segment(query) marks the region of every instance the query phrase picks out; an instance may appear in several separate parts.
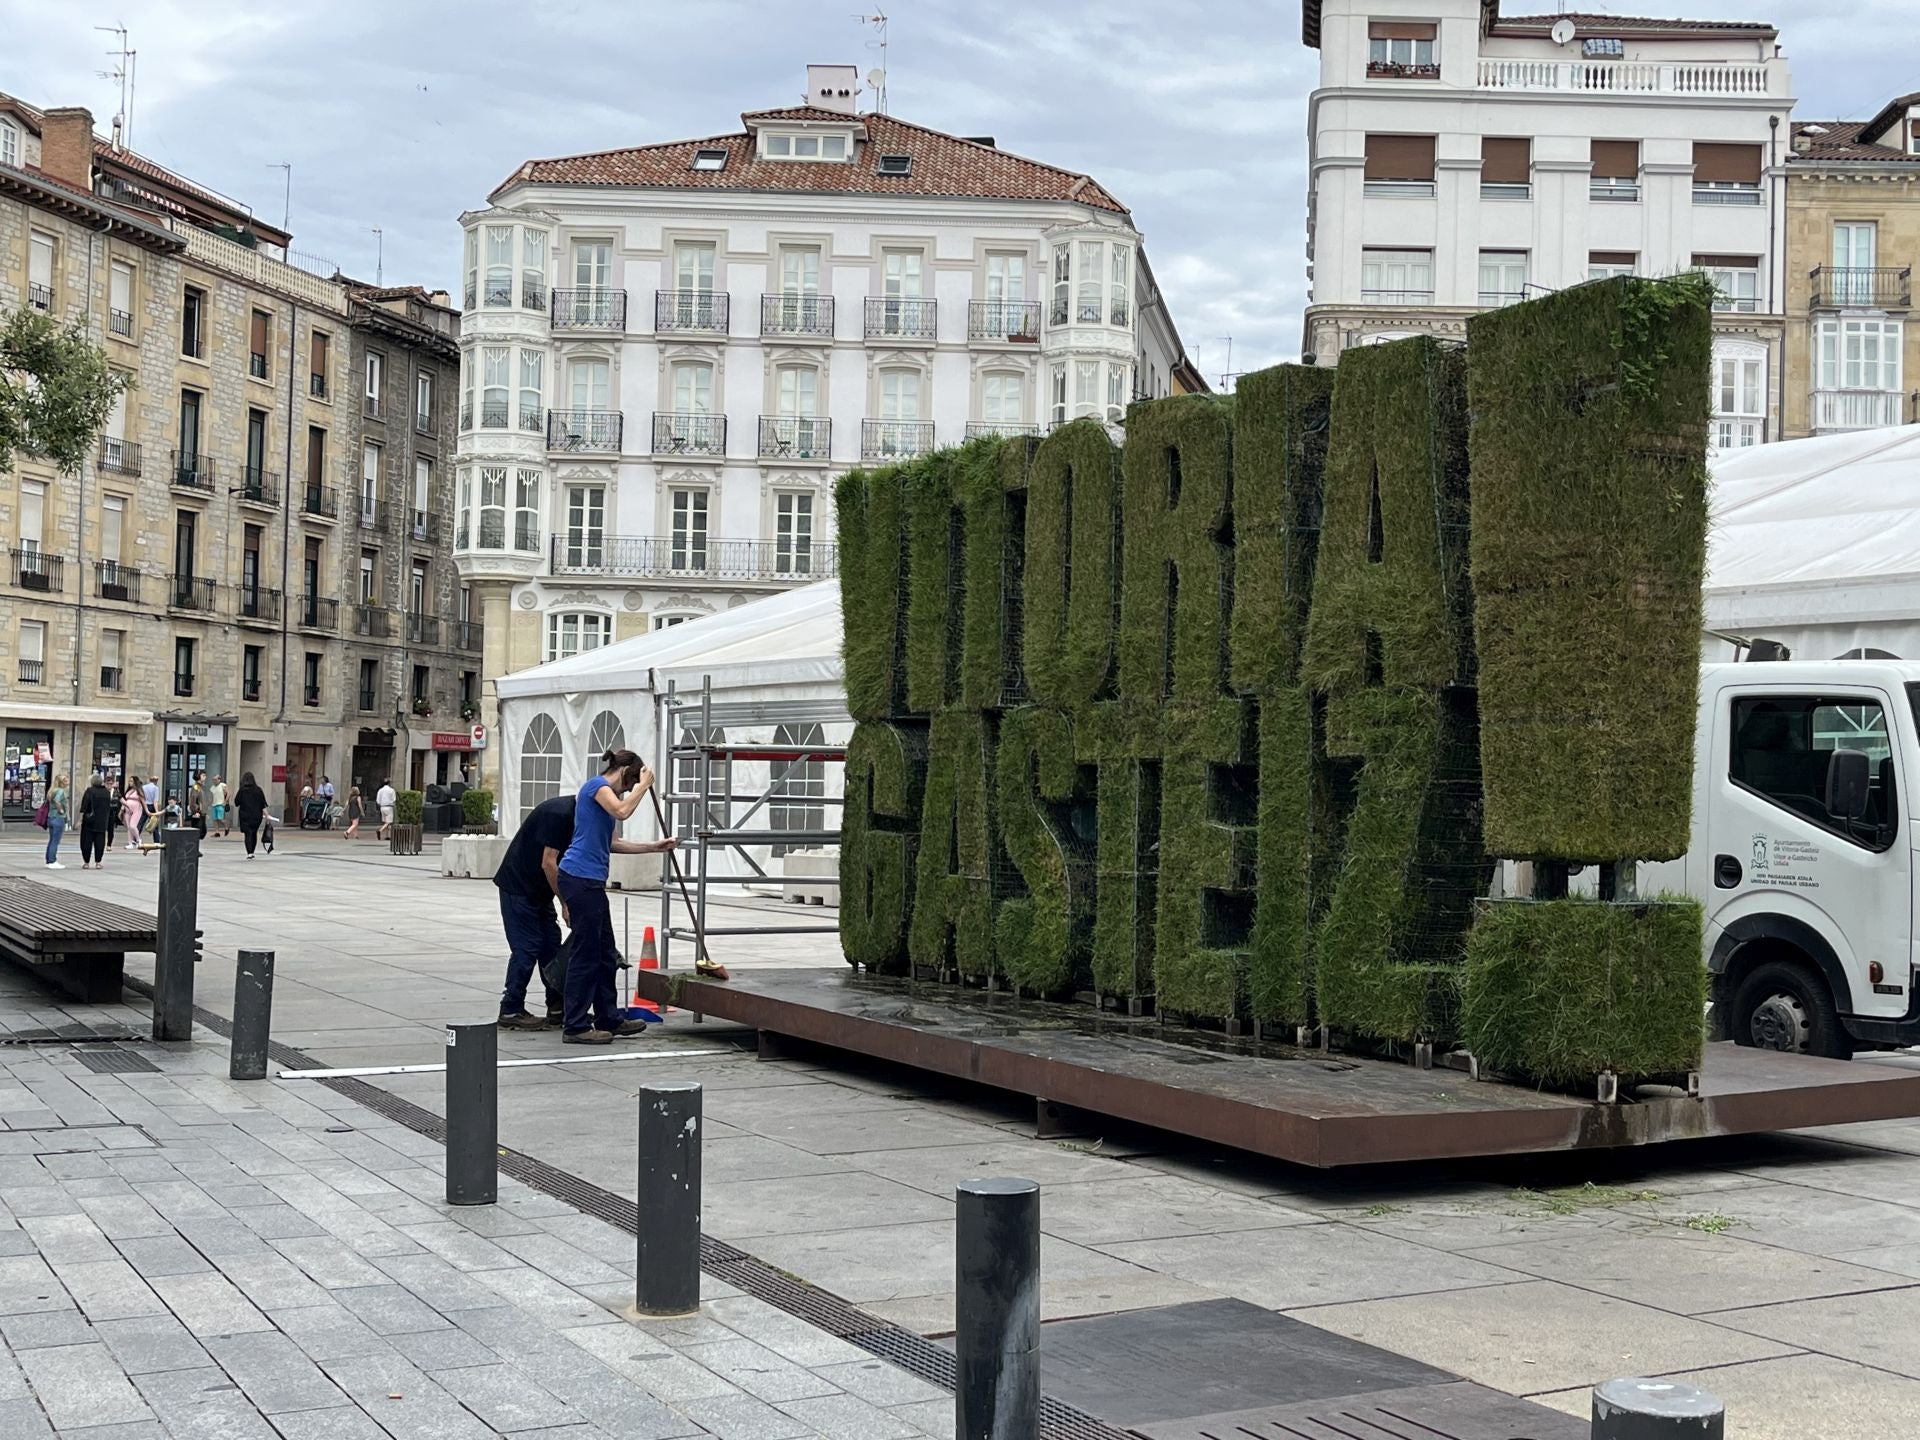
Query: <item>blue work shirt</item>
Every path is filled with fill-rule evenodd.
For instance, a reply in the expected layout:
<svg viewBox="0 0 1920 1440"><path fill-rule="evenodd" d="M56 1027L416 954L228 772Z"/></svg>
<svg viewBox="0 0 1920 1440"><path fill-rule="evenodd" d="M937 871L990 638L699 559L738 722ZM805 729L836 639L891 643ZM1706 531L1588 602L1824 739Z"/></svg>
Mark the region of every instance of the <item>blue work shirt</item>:
<svg viewBox="0 0 1920 1440"><path fill-rule="evenodd" d="M612 838L615 824L614 817L597 802L597 793L611 784L605 776L597 776L588 780L581 788L576 799L573 837L559 863L560 870L576 878L604 882L608 879Z"/></svg>

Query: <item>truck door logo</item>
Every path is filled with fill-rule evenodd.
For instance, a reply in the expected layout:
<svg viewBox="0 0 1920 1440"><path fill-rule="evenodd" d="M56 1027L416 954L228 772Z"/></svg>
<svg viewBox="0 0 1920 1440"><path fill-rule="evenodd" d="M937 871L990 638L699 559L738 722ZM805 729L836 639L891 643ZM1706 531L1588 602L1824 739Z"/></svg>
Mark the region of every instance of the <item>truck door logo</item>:
<svg viewBox="0 0 1920 1440"><path fill-rule="evenodd" d="M1764 872L1768 865L1768 844L1766 836L1761 834L1755 834L1752 841L1752 868L1757 871Z"/></svg>

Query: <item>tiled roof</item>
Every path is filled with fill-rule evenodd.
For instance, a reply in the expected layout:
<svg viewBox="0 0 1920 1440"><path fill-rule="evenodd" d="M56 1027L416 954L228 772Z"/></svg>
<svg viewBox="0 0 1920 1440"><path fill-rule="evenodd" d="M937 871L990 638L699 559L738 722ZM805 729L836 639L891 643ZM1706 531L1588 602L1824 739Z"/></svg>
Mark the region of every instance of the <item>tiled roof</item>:
<svg viewBox="0 0 1920 1440"><path fill-rule="evenodd" d="M1495 23L1495 29L1503 32L1518 29L1549 29L1559 19L1571 19L1579 29L1609 35L1660 33L1664 32L1755 33L1772 36L1778 32L1770 22L1750 21L1654 18L1582 12L1525 16L1502 16Z"/></svg>
<svg viewBox="0 0 1920 1440"><path fill-rule="evenodd" d="M1795 121L1791 127L1795 144L1788 160L1802 162L1866 162L1905 166L1920 166L1920 154L1907 153L1897 144L1863 142L1858 137L1873 122L1847 121Z"/></svg>
<svg viewBox="0 0 1920 1440"><path fill-rule="evenodd" d="M1920 91L1896 97L1892 100L1862 126L1861 135L1875 142L1883 140L1887 132L1906 117L1909 110L1920 104Z"/></svg>
<svg viewBox="0 0 1920 1440"><path fill-rule="evenodd" d="M851 115L807 106L743 114L743 124L771 120L802 120L860 124L867 135L850 164L760 159L752 135L738 133L526 162L495 190L494 197L513 185L525 183L647 188L779 192L824 192L889 196L1061 200L1124 214L1125 207L1090 177L882 114ZM913 159L909 175L882 175L876 171L880 155L908 155ZM698 150L725 150L727 158L720 170L693 170L692 159Z"/></svg>

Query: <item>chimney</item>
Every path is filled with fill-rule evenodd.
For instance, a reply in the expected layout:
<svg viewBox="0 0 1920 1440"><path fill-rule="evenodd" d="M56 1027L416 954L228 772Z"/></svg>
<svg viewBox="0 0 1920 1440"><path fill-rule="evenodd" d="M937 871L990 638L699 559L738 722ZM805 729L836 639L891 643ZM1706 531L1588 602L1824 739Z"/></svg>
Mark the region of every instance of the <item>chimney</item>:
<svg viewBox="0 0 1920 1440"><path fill-rule="evenodd" d="M84 107L63 107L46 110L42 117L41 170L55 179L90 193L93 188L93 129L91 112Z"/></svg>
<svg viewBox="0 0 1920 1440"><path fill-rule="evenodd" d="M858 68L853 65L808 65L807 70L806 105L851 115L857 114L857 98L859 93Z"/></svg>

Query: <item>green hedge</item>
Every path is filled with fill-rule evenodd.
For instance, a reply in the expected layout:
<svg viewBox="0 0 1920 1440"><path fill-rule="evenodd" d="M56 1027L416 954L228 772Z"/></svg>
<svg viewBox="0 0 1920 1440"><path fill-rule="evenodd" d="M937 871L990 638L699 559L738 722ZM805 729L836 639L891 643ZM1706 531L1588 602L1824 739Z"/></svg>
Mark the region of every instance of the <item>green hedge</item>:
<svg viewBox="0 0 1920 1440"><path fill-rule="evenodd" d="M396 795L395 812L395 822L404 825L419 825L423 823L424 811L424 795L421 790L400 790Z"/></svg>
<svg viewBox="0 0 1920 1440"><path fill-rule="evenodd" d="M951 707L937 715L931 723L916 886L908 948L914 965L958 970L962 975L984 977L994 973L992 887L995 840L993 768L994 718Z"/></svg>
<svg viewBox="0 0 1920 1440"><path fill-rule="evenodd" d="M927 768L927 732L923 725L861 721L849 742L845 764L844 816L840 852L840 933L847 960L888 973L903 973L908 967L908 926L913 907L917 855L920 847L920 815Z"/></svg>
<svg viewBox="0 0 1920 1440"><path fill-rule="evenodd" d="M994 947L1000 968L1020 990L1046 995L1068 992L1091 985L1089 962L1095 884L1093 843L1076 835L1076 818L1089 814L1095 788L1076 760L1072 716L1062 711L1026 706L1007 711L1002 717L996 761L997 813L1008 857L1027 893L999 900L994 913Z"/></svg>
<svg viewBox="0 0 1920 1440"><path fill-rule="evenodd" d="M905 596L902 589L905 565L906 519L901 470L896 467L874 472L850 471L836 484L836 512L843 619L843 668L850 715L857 720L884 720L902 712L904 705L904 662Z"/></svg>
<svg viewBox="0 0 1920 1440"><path fill-rule="evenodd" d="M1469 381L1475 411L1472 570L1476 588L1488 845L1498 855L1582 861L1678 857L1688 846L1707 515L1706 428L1710 411L1711 287L1698 275L1656 281L1624 278L1586 285L1470 320Z"/></svg>
<svg viewBox="0 0 1920 1440"><path fill-rule="evenodd" d="M460 803L463 824L469 827L489 825L494 821L493 809L496 798L491 790L471 788L462 793Z"/></svg>
<svg viewBox="0 0 1920 1440"><path fill-rule="evenodd" d="M1160 851L1162 713L1158 707L1131 707L1115 702L1083 707L1076 715L1076 747L1083 763L1097 766L1097 824L1096 891L1092 967L1095 990L1101 997L1125 1001L1147 1000L1153 996Z"/></svg>
<svg viewBox="0 0 1920 1440"><path fill-rule="evenodd" d="M1079 706L1110 697L1113 688L1120 548L1120 452L1099 422L1085 418L1051 432L1033 454L1026 481L1022 656L1027 685L1035 701L1058 707Z"/></svg>
<svg viewBox="0 0 1920 1440"><path fill-rule="evenodd" d="M905 667L907 709L914 714L932 714L958 698L964 599L964 516L955 497L956 451L940 451L913 461L901 471L909 529Z"/></svg>
<svg viewBox="0 0 1920 1440"><path fill-rule="evenodd" d="M1156 1001L1161 1010L1216 1019L1245 1014L1254 916L1258 789L1253 701L1222 700L1204 705L1189 703L1172 705L1163 717L1162 784L1156 944L1153 962Z"/></svg>
<svg viewBox="0 0 1920 1440"><path fill-rule="evenodd" d="M1461 1038L1483 1065L1548 1084L1583 1083L1604 1069L1626 1076L1668 1076L1698 1069L1703 1051L1707 974L1702 962L1703 910L1692 900L1666 900L1637 906L1581 900L1486 902L1467 942Z"/></svg>
<svg viewBox="0 0 1920 1440"><path fill-rule="evenodd" d="M1311 863L1315 815L1311 696L1298 686L1265 694L1259 702L1257 856L1257 904L1251 941L1248 984L1251 1014L1257 1020L1299 1026L1312 1020L1309 933L1313 888Z"/></svg>
<svg viewBox="0 0 1920 1440"><path fill-rule="evenodd" d="M1008 634L1018 611L1022 558L1015 516L1022 513L1029 442L1023 439L974 439L955 453L954 496L963 518L965 542L963 631L960 656L959 701L976 710L999 709L1017 687L1017 673L1009 674L1010 655L1017 664L1018 636Z"/></svg>

